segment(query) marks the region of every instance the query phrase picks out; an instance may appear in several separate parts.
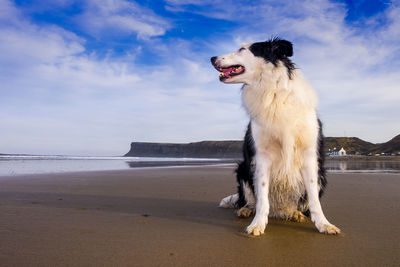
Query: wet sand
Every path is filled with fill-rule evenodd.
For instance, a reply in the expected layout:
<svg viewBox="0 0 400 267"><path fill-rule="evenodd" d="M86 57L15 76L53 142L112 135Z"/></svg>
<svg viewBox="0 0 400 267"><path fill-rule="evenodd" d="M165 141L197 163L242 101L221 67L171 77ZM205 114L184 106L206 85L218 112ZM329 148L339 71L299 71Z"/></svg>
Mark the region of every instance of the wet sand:
<svg viewBox="0 0 400 267"><path fill-rule="evenodd" d="M237 219L231 210L217 208L220 199L234 192L236 187L232 167L197 167L165 168L38 175L11 177L0 177L0 266L289 266L400 266L400 174L328 174L328 189L322 200L324 211L329 220L341 228L342 234L335 236L319 234L311 222L299 223L271 220L264 235L256 238L245 235L243 231L252 219Z"/></svg>

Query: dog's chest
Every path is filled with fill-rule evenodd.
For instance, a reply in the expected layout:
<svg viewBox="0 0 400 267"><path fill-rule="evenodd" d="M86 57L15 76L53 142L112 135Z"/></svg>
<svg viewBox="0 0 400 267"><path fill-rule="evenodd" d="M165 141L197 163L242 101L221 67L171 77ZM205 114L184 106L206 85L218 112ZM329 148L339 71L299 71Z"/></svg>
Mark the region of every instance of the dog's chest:
<svg viewBox="0 0 400 267"><path fill-rule="evenodd" d="M270 161L270 176L271 190L276 193L285 193L293 192L289 195L297 195L303 193L303 180L301 175L302 159L302 147L296 139L296 135L288 134L283 132L260 127L260 126L256 124L252 129L256 152L263 155L256 158L255 164L258 165L257 160L266 160Z"/></svg>

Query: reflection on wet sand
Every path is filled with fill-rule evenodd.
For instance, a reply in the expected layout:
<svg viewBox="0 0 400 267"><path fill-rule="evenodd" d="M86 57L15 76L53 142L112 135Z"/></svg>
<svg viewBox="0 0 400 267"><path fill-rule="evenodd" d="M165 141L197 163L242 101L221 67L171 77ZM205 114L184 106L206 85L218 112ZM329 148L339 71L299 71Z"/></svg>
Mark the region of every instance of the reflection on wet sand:
<svg viewBox="0 0 400 267"><path fill-rule="evenodd" d="M331 160L327 159L325 166L328 171L368 171L391 172L400 172L400 160L389 160L391 161L385 160L359 160L361 159L353 160Z"/></svg>

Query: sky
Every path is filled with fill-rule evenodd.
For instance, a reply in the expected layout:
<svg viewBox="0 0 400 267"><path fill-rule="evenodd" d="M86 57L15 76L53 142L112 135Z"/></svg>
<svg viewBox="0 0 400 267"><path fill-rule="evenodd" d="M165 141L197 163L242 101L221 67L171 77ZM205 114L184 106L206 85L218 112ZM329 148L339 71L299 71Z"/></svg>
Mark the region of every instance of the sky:
<svg viewBox="0 0 400 267"><path fill-rule="evenodd" d="M291 41L294 45L293 60L319 94L318 116L323 120L325 136L355 136L374 143L386 142L400 133L400 1L378 0L340 1L317 0L313 1L293 0L282 1L180 0L148 1L119 0L0 0L0 153L84 155L124 155L133 141L154 142L192 142L206 140L238 140L243 138L248 118L242 106L240 86L219 83L218 74L210 63L210 57L237 50L241 43L261 41L277 36Z"/></svg>

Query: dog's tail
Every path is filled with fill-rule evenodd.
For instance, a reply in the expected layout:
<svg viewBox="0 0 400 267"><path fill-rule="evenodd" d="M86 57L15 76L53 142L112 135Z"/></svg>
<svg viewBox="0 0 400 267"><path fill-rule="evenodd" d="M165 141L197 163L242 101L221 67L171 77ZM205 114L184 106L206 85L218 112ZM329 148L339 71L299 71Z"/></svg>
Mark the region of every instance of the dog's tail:
<svg viewBox="0 0 400 267"><path fill-rule="evenodd" d="M239 197L238 193L231 195L226 197L222 199L219 205L220 208L235 208L236 206L237 200L238 202Z"/></svg>

